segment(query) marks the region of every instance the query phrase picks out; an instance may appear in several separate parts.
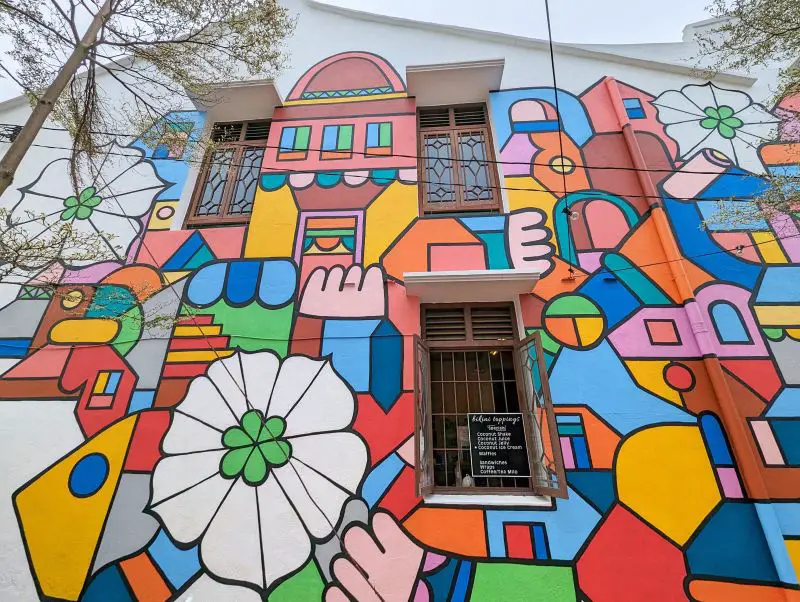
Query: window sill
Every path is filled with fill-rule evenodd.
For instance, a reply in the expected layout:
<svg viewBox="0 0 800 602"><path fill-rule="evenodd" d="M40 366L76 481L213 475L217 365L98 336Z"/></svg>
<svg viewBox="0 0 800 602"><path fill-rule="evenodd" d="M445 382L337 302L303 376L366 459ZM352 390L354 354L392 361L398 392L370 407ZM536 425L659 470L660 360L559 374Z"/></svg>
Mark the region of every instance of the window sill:
<svg viewBox="0 0 800 602"><path fill-rule="evenodd" d="M501 269L497 270L475 270L420 272L405 272L403 277L407 295L419 297L422 303L485 302L511 301L517 295L530 292L538 279L539 273L535 271L515 269Z"/></svg>
<svg viewBox="0 0 800 602"><path fill-rule="evenodd" d="M456 505L471 506L504 506L527 507L553 507L553 498L546 496L541 496L532 494L514 495L492 494L454 494L434 493L424 496L424 502L429 505L445 505L452 506Z"/></svg>

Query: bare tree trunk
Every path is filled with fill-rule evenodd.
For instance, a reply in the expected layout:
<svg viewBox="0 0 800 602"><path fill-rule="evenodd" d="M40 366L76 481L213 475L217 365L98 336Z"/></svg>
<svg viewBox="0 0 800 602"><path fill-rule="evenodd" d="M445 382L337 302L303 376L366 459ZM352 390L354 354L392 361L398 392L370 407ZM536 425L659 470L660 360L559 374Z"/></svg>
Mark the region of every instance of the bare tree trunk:
<svg viewBox="0 0 800 602"><path fill-rule="evenodd" d="M38 101L31 114L7 152L0 160L0 197L13 182L16 170L53 109L55 103L88 54L106 20L111 12L112 0L105 0L104 4L95 15L91 23L56 77Z"/></svg>

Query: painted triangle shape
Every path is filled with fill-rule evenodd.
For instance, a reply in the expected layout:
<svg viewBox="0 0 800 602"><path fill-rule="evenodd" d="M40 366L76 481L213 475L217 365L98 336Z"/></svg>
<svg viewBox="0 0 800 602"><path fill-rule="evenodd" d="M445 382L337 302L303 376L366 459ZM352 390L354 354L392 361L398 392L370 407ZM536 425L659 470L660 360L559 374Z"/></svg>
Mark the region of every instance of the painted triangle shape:
<svg viewBox="0 0 800 602"><path fill-rule="evenodd" d="M196 231L183 243L163 265L162 269L166 271L180 271L193 269L216 258L204 239L200 233ZM199 259L203 259L201 263Z"/></svg>

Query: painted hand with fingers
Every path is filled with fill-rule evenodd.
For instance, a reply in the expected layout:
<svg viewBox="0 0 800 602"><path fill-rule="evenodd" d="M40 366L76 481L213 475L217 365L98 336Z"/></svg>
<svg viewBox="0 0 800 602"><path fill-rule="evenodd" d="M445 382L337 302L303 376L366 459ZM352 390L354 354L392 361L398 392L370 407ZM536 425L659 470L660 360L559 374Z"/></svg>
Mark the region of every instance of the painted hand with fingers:
<svg viewBox="0 0 800 602"><path fill-rule="evenodd" d="M506 230L509 257L514 268L538 271L542 275L549 271L552 265L553 245L548 242L551 236L551 231L545 226L546 216L543 212L537 209L528 209L509 214Z"/></svg>

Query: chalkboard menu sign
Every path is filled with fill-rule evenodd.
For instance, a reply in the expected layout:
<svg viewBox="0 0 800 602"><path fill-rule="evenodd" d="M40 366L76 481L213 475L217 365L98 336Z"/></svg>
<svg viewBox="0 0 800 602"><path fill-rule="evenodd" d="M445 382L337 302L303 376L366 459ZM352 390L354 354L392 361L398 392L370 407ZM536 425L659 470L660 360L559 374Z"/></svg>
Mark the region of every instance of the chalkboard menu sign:
<svg viewBox="0 0 800 602"><path fill-rule="evenodd" d="M473 477L529 477L530 473L522 413L469 413L468 418L472 472Z"/></svg>

